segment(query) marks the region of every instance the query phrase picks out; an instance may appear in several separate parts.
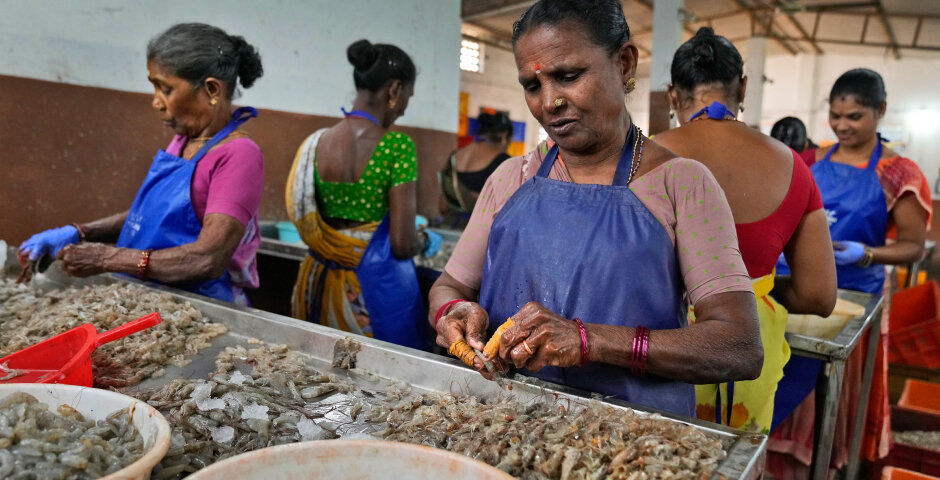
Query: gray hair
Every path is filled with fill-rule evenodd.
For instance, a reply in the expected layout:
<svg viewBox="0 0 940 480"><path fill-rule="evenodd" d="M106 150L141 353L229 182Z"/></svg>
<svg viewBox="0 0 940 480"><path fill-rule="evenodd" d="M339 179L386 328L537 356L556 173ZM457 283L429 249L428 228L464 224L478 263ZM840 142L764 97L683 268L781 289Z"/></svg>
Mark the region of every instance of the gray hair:
<svg viewBox="0 0 940 480"><path fill-rule="evenodd" d="M147 60L155 62L176 76L188 81L194 86L198 86L211 76L227 84L229 99L233 95L239 82L244 88L249 88L263 73L261 58L255 47L247 43L243 37L231 35L214 26L198 23L176 24L151 40L147 47Z"/></svg>

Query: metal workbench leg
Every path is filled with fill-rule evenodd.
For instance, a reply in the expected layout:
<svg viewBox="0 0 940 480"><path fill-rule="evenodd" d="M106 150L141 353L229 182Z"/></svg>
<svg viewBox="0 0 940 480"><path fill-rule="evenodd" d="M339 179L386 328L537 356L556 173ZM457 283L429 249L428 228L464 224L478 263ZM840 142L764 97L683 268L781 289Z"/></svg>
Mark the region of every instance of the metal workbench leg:
<svg viewBox="0 0 940 480"><path fill-rule="evenodd" d="M845 480L854 480L858 474L860 461L859 454L864 432L868 403L870 394L878 344L881 332L882 312L878 312L877 316L873 319L871 328L869 330L869 336L864 364L860 398L858 404L849 454Z"/></svg>
<svg viewBox="0 0 940 480"><path fill-rule="evenodd" d="M844 375L845 359L833 359L828 363L824 363L824 369L825 377L823 381L825 388L821 390L817 390L817 394L821 392L825 395L823 402L823 409L817 424L819 429L813 457L812 476L813 480L826 480L834 441L835 428Z"/></svg>

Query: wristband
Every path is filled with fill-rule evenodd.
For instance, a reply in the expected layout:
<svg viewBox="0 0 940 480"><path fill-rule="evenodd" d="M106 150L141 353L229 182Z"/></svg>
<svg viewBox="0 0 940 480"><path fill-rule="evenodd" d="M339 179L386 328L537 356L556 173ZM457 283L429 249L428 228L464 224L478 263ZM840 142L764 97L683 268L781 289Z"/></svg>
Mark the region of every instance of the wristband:
<svg viewBox="0 0 940 480"><path fill-rule="evenodd" d="M81 224L73 223L74 224L70 224L77 230L79 238L79 241L82 242L86 241L87 236L84 228Z"/></svg>
<svg viewBox="0 0 940 480"><path fill-rule="evenodd" d="M641 376L645 375L647 363L649 337L650 331L647 327L639 326L635 328L635 334L632 346L631 373L637 376Z"/></svg>
<svg viewBox="0 0 940 480"><path fill-rule="evenodd" d="M580 365L583 366L588 363L589 353L590 351L587 338L587 334L583 323L580 318L575 318L574 320L578 326L580 335L581 343L581 361Z"/></svg>
<svg viewBox="0 0 940 480"><path fill-rule="evenodd" d="M148 275L150 256L153 250L152 249L149 249L141 251L141 256L138 262L137 269L138 269L137 274L140 279L145 280Z"/></svg>
<svg viewBox="0 0 940 480"><path fill-rule="evenodd" d="M457 303L466 302L466 300L460 299L456 299L450 301L446 303L441 307L440 307L435 316L434 325L435 331L437 328L438 321L442 318L449 307Z"/></svg>

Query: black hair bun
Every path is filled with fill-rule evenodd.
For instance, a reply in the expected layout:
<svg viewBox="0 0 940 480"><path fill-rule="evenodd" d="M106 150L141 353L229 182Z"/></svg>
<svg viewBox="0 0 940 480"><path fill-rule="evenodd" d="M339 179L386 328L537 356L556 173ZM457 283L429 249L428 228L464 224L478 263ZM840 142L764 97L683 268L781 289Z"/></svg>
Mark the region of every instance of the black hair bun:
<svg viewBox="0 0 940 480"><path fill-rule="evenodd" d="M698 29L695 35L696 37L701 36L714 36L715 34L713 28L707 26L703 26Z"/></svg>
<svg viewBox="0 0 940 480"><path fill-rule="evenodd" d="M253 85L255 81L263 75L263 68L260 55L255 47L245 41L244 37L238 36L231 36L230 39L232 40L234 49L238 59L238 64L237 73L239 81L244 88L249 88Z"/></svg>
<svg viewBox="0 0 940 480"><path fill-rule="evenodd" d="M378 51L372 43L365 39L361 39L350 45L347 50L347 58L357 71L365 71L370 69L375 63L378 57Z"/></svg>

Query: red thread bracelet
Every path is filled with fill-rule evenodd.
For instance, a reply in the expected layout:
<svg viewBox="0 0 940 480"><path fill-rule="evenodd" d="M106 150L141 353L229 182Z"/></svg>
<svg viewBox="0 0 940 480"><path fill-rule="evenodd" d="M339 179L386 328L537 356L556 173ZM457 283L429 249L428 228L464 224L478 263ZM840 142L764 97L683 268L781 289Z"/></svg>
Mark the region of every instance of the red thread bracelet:
<svg viewBox="0 0 940 480"><path fill-rule="evenodd" d="M587 335L584 325L580 318L575 318L574 320L578 326L580 335L581 343L581 361L580 365L582 366L588 363L590 349L588 344Z"/></svg>
<svg viewBox="0 0 940 480"><path fill-rule="evenodd" d="M457 303L466 302L466 300L460 299L456 299L450 301L446 303L441 307L440 307L435 316L434 325L435 330L437 329L437 325L439 320L445 313L449 307Z"/></svg>

